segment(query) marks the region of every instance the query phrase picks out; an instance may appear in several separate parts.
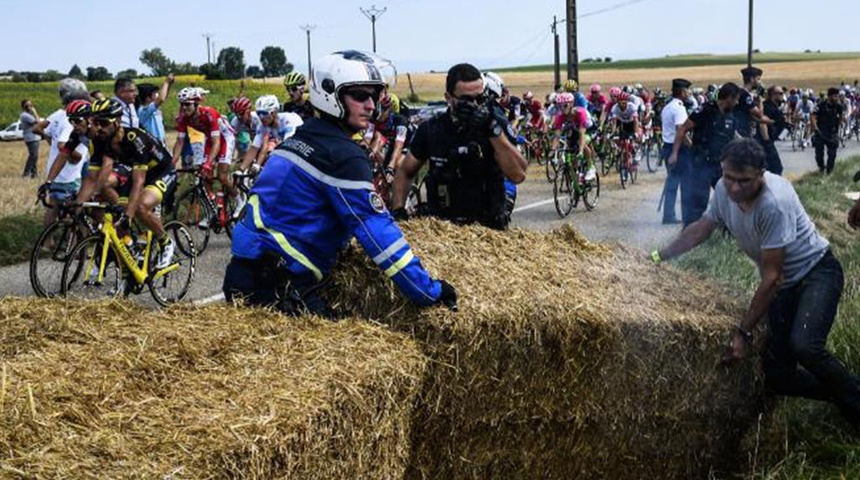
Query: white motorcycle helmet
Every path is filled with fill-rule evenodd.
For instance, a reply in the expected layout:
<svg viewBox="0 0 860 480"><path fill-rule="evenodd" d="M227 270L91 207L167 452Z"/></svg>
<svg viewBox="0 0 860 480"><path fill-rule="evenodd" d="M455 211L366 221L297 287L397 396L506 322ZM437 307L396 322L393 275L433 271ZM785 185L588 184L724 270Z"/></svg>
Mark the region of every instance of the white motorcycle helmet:
<svg viewBox="0 0 860 480"><path fill-rule="evenodd" d="M377 67L378 57L372 54L353 50L331 53L314 62L312 75L309 86L310 94L310 101L313 107L326 114L342 120L347 118L348 113L341 100L341 92L345 87L363 85L374 87L378 92L382 91L386 83L386 79Z"/></svg>
<svg viewBox="0 0 860 480"><path fill-rule="evenodd" d="M263 95L256 100L255 105L255 110L258 112L277 113L280 109L280 103L278 99L275 95Z"/></svg>
<svg viewBox="0 0 860 480"><path fill-rule="evenodd" d="M501 98L504 87L504 83L502 79L499 75L494 72L487 72L483 74L484 80L485 89L485 93L496 99Z"/></svg>

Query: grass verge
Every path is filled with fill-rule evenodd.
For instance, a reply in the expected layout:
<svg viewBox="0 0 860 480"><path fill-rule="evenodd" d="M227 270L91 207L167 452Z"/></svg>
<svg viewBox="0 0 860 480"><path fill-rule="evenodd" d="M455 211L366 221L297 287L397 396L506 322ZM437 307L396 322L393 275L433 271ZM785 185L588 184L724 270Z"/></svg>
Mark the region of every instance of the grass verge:
<svg viewBox="0 0 860 480"><path fill-rule="evenodd" d="M29 258L30 251L33 245L36 241L43 228L42 219L34 215L23 214L4 217L0 218L0 266L8 265L25 261Z"/></svg>
<svg viewBox="0 0 860 480"><path fill-rule="evenodd" d="M828 404L801 399L778 398L773 414L763 419L758 429L750 433L744 444L749 463L742 478L753 480L766 479L837 479L860 478L860 436L849 430L835 408ZM794 184L806 210L822 234L830 240L832 249L844 266L846 282L837 319L828 341L828 347L855 373L860 372L860 292L857 279L860 275L860 235L847 227L846 214L852 203L842 193L857 188L850 179L860 166L860 157L853 157L839 163L833 175L828 177L812 174L806 175ZM733 240L724 235L714 235L708 242L675 262L682 268L713 278L749 299L758 282L756 268L738 249Z"/></svg>

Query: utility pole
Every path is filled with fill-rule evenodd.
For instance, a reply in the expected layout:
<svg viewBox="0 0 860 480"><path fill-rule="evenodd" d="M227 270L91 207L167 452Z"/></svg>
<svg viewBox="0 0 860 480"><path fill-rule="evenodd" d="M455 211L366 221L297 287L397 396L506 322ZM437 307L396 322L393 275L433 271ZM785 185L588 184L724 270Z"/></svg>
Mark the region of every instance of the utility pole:
<svg viewBox="0 0 860 480"><path fill-rule="evenodd" d="M387 7L381 9L377 9L374 4L370 9L365 10L365 9L360 7L361 12L372 22L373 48L373 52L376 53L376 37L375 24L377 19L383 14L387 11Z"/></svg>
<svg viewBox="0 0 860 480"><path fill-rule="evenodd" d="M568 62L567 73L568 79L573 79L579 82L578 56L577 43L577 29L576 6L576 0L567 0L567 33L568 47L567 64Z"/></svg>
<svg viewBox="0 0 860 480"><path fill-rule="evenodd" d="M749 8L748 31L748 43L747 62L747 66L752 67L753 46L753 6L754 0L749 0Z"/></svg>
<svg viewBox="0 0 860 480"><path fill-rule="evenodd" d="M554 89L556 89L561 85L560 74L560 46L559 37L557 29L557 24L562 22L557 20L557 16L554 15L552 25L551 23L551 28L554 38Z"/></svg>
<svg viewBox="0 0 860 480"><path fill-rule="evenodd" d="M308 79L312 74L311 51L311 31L315 29L317 25L307 25L299 27L306 32L307 40L307 51L308 73Z"/></svg>
<svg viewBox="0 0 860 480"><path fill-rule="evenodd" d="M207 64L211 64L211 39L213 35L214 34L208 33L204 33L203 36L204 37L206 41L207 53Z"/></svg>

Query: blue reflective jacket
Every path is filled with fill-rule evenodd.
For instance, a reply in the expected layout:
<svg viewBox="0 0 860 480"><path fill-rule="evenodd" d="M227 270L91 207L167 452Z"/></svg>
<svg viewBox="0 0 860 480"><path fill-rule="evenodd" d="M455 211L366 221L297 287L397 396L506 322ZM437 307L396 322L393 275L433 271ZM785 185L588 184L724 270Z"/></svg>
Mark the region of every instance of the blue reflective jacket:
<svg viewBox="0 0 860 480"><path fill-rule="evenodd" d="M382 200L374 191L369 160L363 150L337 125L327 120L309 119L292 137L286 140L272 152L251 192L246 213L233 230L232 255L242 258L258 259L267 251L276 252L286 260L291 271L298 275L312 274L319 280L329 273L335 263L337 254L354 236L373 260L411 301L424 306L435 303L441 293L441 283L432 279L412 251L402 233L386 209Z"/></svg>

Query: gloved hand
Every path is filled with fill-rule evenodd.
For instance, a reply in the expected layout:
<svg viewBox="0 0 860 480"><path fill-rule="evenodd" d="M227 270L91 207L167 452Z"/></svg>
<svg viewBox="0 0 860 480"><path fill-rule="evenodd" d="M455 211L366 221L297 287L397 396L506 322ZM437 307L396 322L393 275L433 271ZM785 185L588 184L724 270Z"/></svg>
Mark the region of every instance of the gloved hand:
<svg viewBox="0 0 860 480"><path fill-rule="evenodd" d="M457 300L457 295L456 291L453 286L444 280L439 280L441 287L441 293L437 301L445 306L450 310L455 312L458 311Z"/></svg>
<svg viewBox="0 0 860 480"><path fill-rule="evenodd" d="M401 207L391 211L390 213L394 220L399 222L408 220L409 218L408 212L406 211L405 207Z"/></svg>
<svg viewBox="0 0 860 480"><path fill-rule="evenodd" d="M212 179L212 161L207 159L202 165L200 169L200 173L203 178L208 179Z"/></svg>

